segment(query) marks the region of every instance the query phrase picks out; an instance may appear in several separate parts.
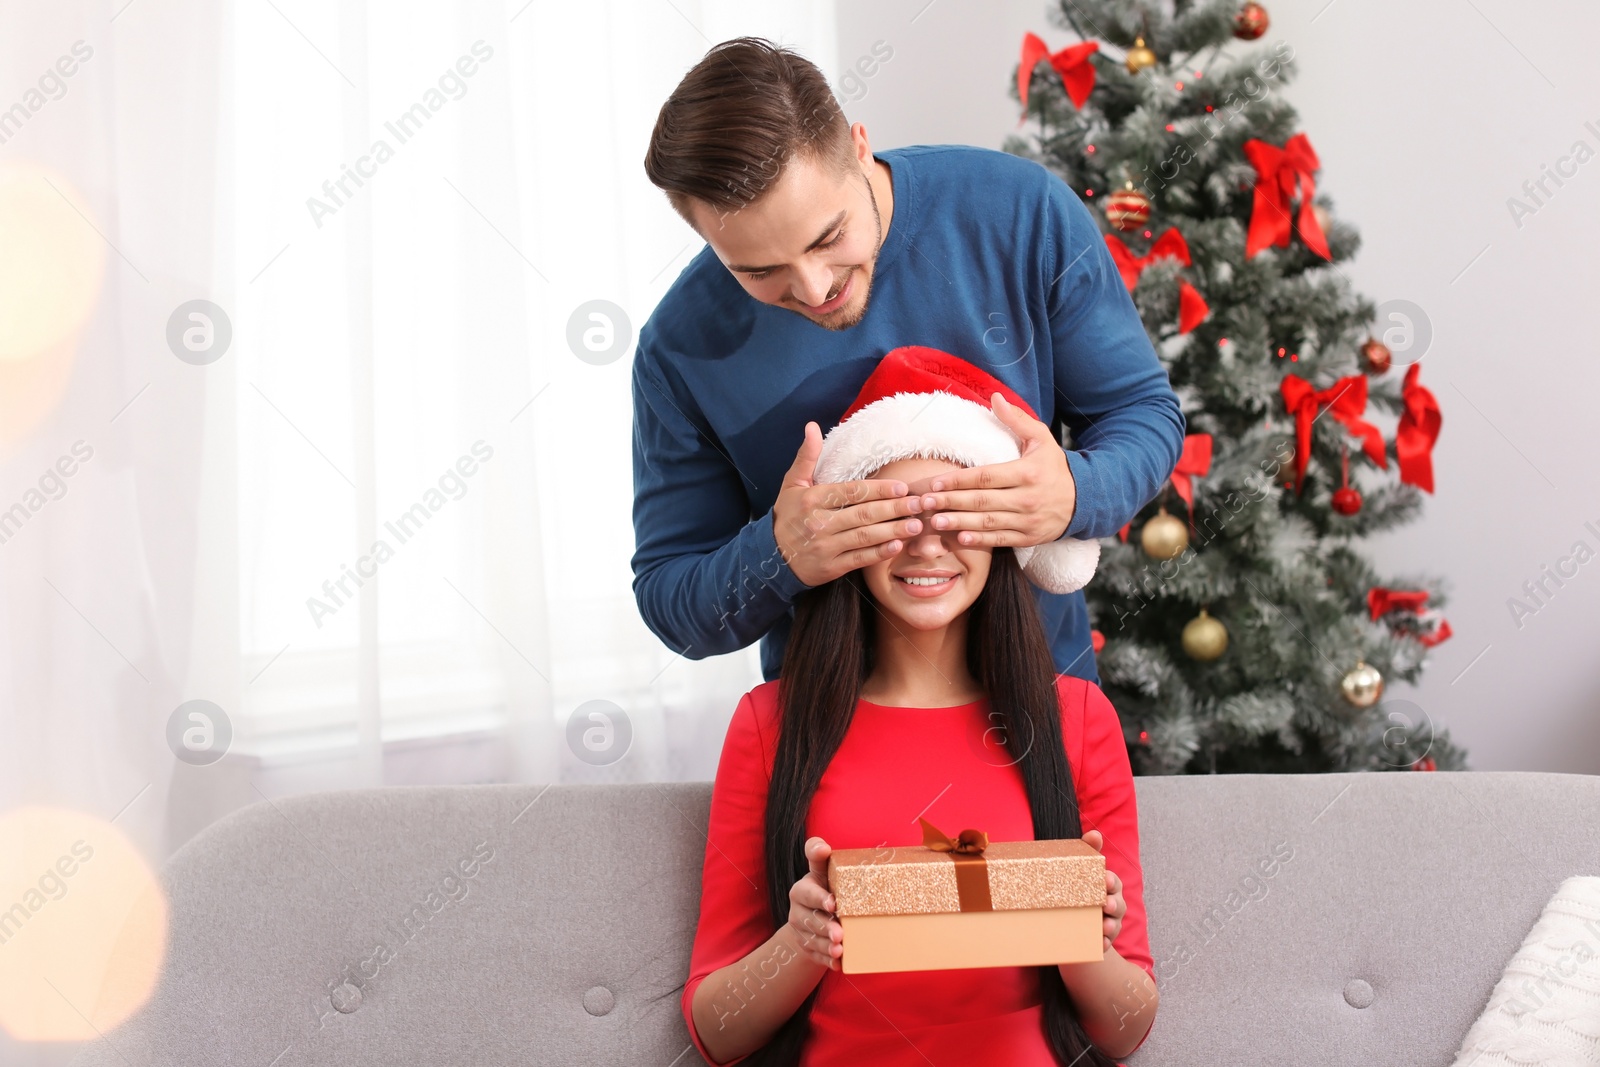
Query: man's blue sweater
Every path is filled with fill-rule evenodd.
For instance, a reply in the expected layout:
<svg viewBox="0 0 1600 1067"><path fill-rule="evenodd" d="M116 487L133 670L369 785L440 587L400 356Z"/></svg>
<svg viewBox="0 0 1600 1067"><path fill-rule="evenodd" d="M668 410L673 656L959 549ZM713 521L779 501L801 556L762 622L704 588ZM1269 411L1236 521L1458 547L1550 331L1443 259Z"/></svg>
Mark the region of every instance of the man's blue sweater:
<svg viewBox="0 0 1600 1067"><path fill-rule="evenodd" d="M1064 537L1099 538L1115 534L1161 488L1180 456L1187 421L1092 215L1071 188L1037 162L995 150L963 146L912 146L875 153L891 169L893 211L861 322L836 332L750 297L707 245L683 270L642 328L632 368L635 555L633 585L643 620L667 645L691 659L732 652L760 638L764 679L777 678L797 596L807 587L785 563L774 538L771 508L811 419L826 433L836 424L880 359L892 348L915 344L941 349L983 367L1017 392L1059 436L1063 422L1072 434L1067 459L1076 484L1076 510ZM1083 593L1055 594L1035 589L1058 671L1099 683Z"/></svg>

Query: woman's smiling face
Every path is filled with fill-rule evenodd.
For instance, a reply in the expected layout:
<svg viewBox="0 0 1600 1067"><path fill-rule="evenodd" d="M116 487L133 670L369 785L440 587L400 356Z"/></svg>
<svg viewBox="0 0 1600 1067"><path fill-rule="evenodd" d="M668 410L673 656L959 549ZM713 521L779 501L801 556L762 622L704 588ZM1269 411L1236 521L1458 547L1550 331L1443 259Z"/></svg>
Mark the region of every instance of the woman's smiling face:
<svg viewBox="0 0 1600 1067"><path fill-rule="evenodd" d="M917 516L922 522L921 532L903 540L901 550L894 556L862 568L863 577L875 600L892 616L919 630L935 630L947 625L968 609L982 591L987 580L993 549L958 545L957 530L936 531L930 524L934 513L924 512ZM964 468L946 460L917 458L893 461L867 477L896 479L909 483L938 474Z"/></svg>

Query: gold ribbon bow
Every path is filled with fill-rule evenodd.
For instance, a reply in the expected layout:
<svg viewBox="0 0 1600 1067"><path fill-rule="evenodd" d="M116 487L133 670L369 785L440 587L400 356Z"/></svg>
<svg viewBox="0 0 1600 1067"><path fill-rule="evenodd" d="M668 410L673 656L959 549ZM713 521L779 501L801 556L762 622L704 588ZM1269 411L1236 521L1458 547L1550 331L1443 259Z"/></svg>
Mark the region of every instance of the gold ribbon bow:
<svg viewBox="0 0 1600 1067"><path fill-rule="evenodd" d="M975 829L963 829L954 841L925 819L919 817L923 832L924 847L950 855L955 864L959 906L961 912L993 910L987 866L983 853L989 843L987 832Z"/></svg>

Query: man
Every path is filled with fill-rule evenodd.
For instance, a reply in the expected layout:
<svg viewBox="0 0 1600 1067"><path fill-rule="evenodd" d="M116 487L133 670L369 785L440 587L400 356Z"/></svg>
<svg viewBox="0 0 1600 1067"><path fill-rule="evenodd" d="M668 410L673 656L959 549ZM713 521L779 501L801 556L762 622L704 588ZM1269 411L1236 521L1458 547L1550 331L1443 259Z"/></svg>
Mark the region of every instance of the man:
<svg viewBox="0 0 1600 1067"><path fill-rule="evenodd" d="M1040 164L998 151L960 146L917 146L872 153L863 125L848 125L822 73L801 56L756 38L718 44L685 76L660 111L645 160L646 173L707 244L682 272L641 329L633 367L636 597L645 623L669 646L692 659L734 651L760 638L764 679L777 677L796 597L804 590L896 553L929 522L974 546L1018 546L1113 535L1160 489L1179 459L1187 423L1093 217L1069 187ZM999 401L993 410L1023 441L1022 458L910 484L876 479L818 487L810 482L822 441L887 350L913 343L939 349L978 364L1016 391L1045 421ZM1037 592L1059 671L1099 683L1083 595ZM1062 448L1061 425L1071 430L1075 451Z"/></svg>

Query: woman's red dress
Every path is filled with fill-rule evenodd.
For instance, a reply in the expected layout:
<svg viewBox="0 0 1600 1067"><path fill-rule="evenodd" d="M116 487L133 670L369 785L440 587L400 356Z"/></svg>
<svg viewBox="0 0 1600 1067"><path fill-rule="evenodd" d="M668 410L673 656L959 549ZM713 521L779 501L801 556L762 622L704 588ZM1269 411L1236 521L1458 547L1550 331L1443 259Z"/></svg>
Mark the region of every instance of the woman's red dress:
<svg viewBox="0 0 1600 1067"><path fill-rule="evenodd" d="M805 834L824 838L833 849L922 845L919 815L952 836L966 827L983 828L994 841L1034 839L1033 823L1019 767L1012 763L991 723L987 700L946 708L892 708L862 700L809 808ZM1043 1033L1039 971L1032 966L850 975L832 969L821 978L801 1067L870 1063L878 1067L1055 1066ZM712 972L741 959L774 933L767 902L764 851L765 806L778 733L776 680L759 685L742 698L729 725L713 789L699 919L681 1006L697 1049L710 1063L690 1009L697 986ZM1145 919L1135 789L1120 720L1099 686L1070 675L1058 675L1063 734L1084 831L1101 830L1106 865L1121 877L1127 908L1115 946L1119 954L1154 975Z"/></svg>

